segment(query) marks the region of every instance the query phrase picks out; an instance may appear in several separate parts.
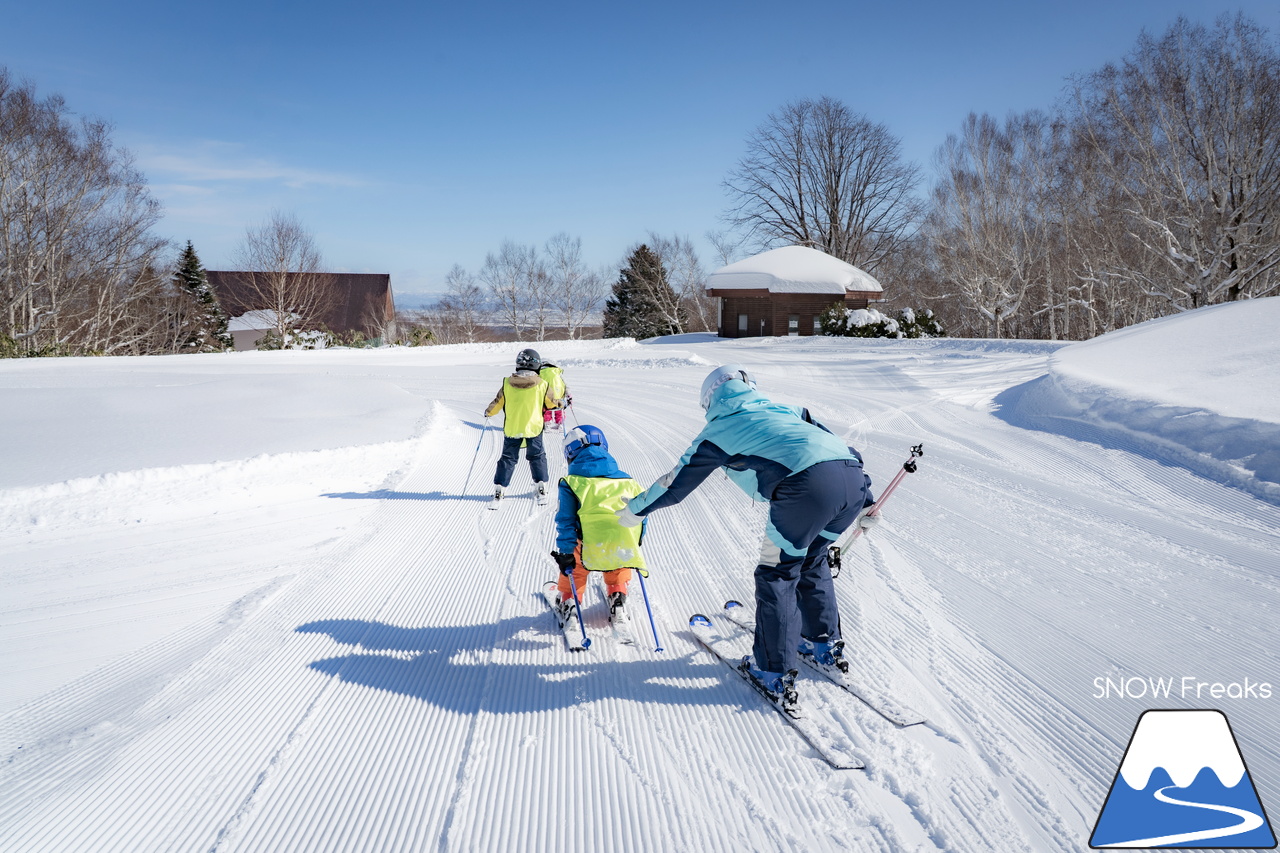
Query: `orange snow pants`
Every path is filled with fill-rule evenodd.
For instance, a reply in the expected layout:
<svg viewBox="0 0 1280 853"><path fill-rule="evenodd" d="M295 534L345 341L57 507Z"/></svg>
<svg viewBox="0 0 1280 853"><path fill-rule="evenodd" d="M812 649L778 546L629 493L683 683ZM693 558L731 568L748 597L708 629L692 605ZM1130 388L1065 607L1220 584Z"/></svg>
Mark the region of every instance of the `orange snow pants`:
<svg viewBox="0 0 1280 853"><path fill-rule="evenodd" d="M626 593L632 576L632 568L624 568L603 572L607 593L620 592ZM575 563L573 582L577 588L579 604L586 586L589 574L581 559L581 542L574 549ZM562 601L568 600L572 595L569 577L561 573L558 579L559 596Z"/></svg>

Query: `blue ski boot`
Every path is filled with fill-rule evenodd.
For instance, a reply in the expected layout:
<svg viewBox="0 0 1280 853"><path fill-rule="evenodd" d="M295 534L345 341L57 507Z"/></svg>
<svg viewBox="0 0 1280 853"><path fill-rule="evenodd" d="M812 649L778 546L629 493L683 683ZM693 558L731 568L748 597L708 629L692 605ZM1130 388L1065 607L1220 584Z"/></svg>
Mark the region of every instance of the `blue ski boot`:
<svg viewBox="0 0 1280 853"><path fill-rule="evenodd" d="M847 673L850 665L843 655L844 643L842 639L826 642L815 642L802 638L798 650L799 654L805 657L815 664L824 669L835 669L842 673Z"/></svg>
<svg viewBox="0 0 1280 853"><path fill-rule="evenodd" d="M798 703L798 695L794 685L799 671L793 670L786 673L764 671L753 668L751 656L745 656L738 668L754 682L759 690L784 710L789 712L796 710Z"/></svg>

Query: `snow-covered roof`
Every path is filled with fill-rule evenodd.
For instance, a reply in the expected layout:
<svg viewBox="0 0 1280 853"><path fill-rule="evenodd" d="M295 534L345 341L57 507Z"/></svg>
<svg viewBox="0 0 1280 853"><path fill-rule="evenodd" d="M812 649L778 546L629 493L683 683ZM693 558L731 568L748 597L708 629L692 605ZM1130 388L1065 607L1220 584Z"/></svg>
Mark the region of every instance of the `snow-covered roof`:
<svg viewBox="0 0 1280 853"><path fill-rule="evenodd" d="M881 284L872 276L854 266L818 250L800 246L790 246L771 250L720 268L709 276L706 285L707 290L767 290L772 293L795 293L842 294L849 291L878 293L883 291Z"/></svg>

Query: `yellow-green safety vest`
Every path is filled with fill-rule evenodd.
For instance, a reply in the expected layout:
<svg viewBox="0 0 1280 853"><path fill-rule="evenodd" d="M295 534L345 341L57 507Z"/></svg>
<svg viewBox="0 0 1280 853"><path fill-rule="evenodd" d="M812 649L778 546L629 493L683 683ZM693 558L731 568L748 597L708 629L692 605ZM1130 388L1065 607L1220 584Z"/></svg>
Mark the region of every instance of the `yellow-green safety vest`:
<svg viewBox="0 0 1280 853"><path fill-rule="evenodd" d="M549 395L552 399L559 401L563 399L566 393L567 389L562 377L563 369L558 367L544 367L539 372L539 376L547 382L550 390Z"/></svg>
<svg viewBox="0 0 1280 853"><path fill-rule="evenodd" d="M628 499L640 493L642 489L635 480L569 475L563 478L578 499L579 505L578 514L582 535L581 557L584 567L592 571L607 571L627 567L637 569L643 576L648 577L640 547L641 526L627 527L620 525L614 512L623 507Z"/></svg>
<svg viewBox="0 0 1280 853"><path fill-rule="evenodd" d="M540 379L536 385L526 388L512 387L509 376L503 379L504 409L504 436L528 438L539 435L544 430L544 421L543 417L544 401L547 395L547 383Z"/></svg>

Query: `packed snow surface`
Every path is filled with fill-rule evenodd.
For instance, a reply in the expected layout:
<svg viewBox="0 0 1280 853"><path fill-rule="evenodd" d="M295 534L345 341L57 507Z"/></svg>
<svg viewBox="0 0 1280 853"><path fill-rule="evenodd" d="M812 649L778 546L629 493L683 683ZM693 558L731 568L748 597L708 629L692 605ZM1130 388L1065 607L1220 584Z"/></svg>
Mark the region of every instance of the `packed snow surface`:
<svg viewBox="0 0 1280 853"><path fill-rule="evenodd" d="M1280 335L1280 296L1221 305L1140 324L1061 349L1050 359L1048 375L1007 394L1006 416L1013 422L1088 437L1178 464L1271 501L1280 504Z"/></svg>
<svg viewBox="0 0 1280 853"><path fill-rule="evenodd" d="M658 654L637 582L631 591L639 643L625 646L609 632L601 589L593 580L584 614L592 649L570 653L538 591L553 575L552 507L536 507L524 462L500 511L485 509L500 438L481 415L523 344L0 362L0 649L0 849L19 851L546 850L1083 851L1137 720L1147 708L1217 708L1227 715L1263 804L1280 804L1279 512L1256 460L1278 453L1268 409L1228 406L1274 376L1275 335L1199 333L1228 312L1216 308L1082 344L957 340L715 339L709 336L535 344L565 369L576 421L601 426L622 466L646 485L672 467L703 423L696 392L712 364L744 363L775 400L804 405L863 454L878 492L920 442L926 454L887 505L878 531L850 547L836 587L855 675L926 715L928 723L900 730L834 686L802 675L800 701L866 759L866 770L832 770L733 673L695 643L686 625L692 612L718 616L727 598L750 602L763 510L717 474L680 506L654 513L645 545ZM1194 409L1205 432L1228 429L1240 445L1223 452L1170 432L1162 407ZM1152 384L1170 362L1166 333L1181 341L1179 386ZM1211 390L1184 371L1215 377Z"/></svg>
<svg viewBox="0 0 1280 853"><path fill-rule="evenodd" d="M1224 416L1280 423L1280 296L1218 305L1193 312L1173 315L1079 343L1057 353L1052 362L1060 374L1115 389L1118 395L1167 405L1203 408Z"/></svg>

